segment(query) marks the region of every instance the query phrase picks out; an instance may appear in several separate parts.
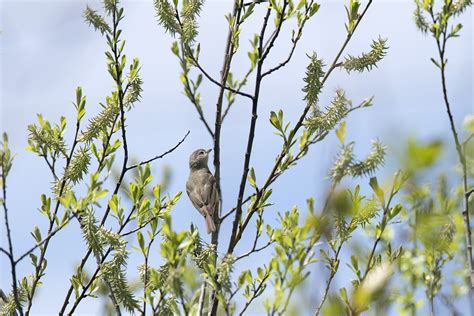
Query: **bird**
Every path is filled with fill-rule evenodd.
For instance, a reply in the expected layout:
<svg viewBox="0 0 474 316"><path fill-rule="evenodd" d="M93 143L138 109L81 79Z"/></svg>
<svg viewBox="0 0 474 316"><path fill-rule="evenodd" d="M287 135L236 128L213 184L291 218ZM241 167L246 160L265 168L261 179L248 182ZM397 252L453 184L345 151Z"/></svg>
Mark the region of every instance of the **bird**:
<svg viewBox="0 0 474 316"><path fill-rule="evenodd" d="M216 228L213 217L218 210L220 201L215 178L208 168L208 160L209 154L212 149L207 150L203 149L196 150L190 155L189 162L190 173L186 185L186 192L193 205L205 219L208 234L215 232Z"/></svg>

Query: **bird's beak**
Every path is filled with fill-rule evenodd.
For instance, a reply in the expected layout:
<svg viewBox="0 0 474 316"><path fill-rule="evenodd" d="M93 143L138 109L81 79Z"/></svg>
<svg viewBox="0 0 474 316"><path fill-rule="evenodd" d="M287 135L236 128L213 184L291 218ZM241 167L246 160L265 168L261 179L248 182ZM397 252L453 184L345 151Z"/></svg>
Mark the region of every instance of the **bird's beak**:
<svg viewBox="0 0 474 316"><path fill-rule="evenodd" d="M212 150L213 149L209 149L205 152L207 152L208 155Z"/></svg>

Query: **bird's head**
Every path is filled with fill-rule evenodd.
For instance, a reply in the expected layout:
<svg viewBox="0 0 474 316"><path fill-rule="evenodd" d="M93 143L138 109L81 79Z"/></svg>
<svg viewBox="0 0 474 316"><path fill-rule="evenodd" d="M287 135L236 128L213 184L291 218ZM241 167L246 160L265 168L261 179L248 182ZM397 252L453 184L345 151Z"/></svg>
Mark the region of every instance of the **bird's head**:
<svg viewBox="0 0 474 316"><path fill-rule="evenodd" d="M190 157L189 161L189 165L191 169L196 169L207 168L208 164L208 161L209 153L212 149L207 150L203 149L198 149L193 152Z"/></svg>

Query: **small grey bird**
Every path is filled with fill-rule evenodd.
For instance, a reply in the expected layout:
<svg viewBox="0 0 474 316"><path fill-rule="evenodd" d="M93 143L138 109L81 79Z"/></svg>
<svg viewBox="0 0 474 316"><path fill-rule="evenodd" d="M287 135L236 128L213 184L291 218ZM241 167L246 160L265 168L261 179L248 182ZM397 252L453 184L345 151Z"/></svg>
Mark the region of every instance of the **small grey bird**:
<svg viewBox="0 0 474 316"><path fill-rule="evenodd" d="M219 196L216 185L216 181L208 167L208 158L210 150L198 149L191 154L189 161L190 173L186 185L186 191L194 207L204 216L207 228L207 234L217 231L214 223L213 216L218 210L219 206Z"/></svg>

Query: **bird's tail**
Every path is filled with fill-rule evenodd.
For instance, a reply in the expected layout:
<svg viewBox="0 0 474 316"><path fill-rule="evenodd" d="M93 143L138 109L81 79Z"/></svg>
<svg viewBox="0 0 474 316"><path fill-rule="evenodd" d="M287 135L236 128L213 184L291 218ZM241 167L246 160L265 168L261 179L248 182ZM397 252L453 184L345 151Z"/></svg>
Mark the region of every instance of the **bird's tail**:
<svg viewBox="0 0 474 316"><path fill-rule="evenodd" d="M205 217L206 224L207 228L207 233L210 234L216 231L216 227L215 226L214 221L211 215L207 214Z"/></svg>

